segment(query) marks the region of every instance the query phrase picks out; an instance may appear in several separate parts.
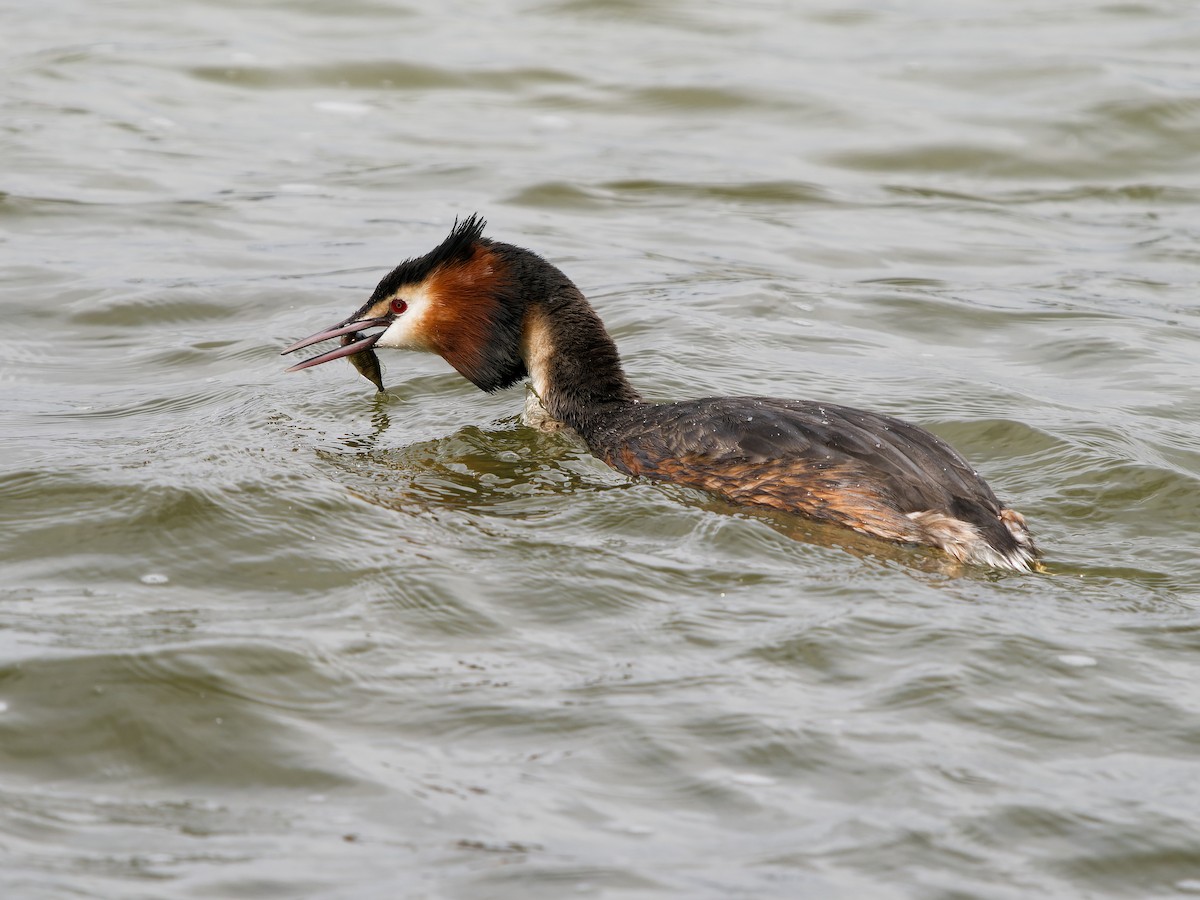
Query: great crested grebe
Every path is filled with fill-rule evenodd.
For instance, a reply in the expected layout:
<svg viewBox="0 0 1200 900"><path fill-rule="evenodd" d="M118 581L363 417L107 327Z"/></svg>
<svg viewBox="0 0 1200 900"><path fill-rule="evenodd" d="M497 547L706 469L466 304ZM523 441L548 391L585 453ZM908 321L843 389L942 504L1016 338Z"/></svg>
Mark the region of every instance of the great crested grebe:
<svg viewBox="0 0 1200 900"><path fill-rule="evenodd" d="M890 542L937 547L954 560L1022 571L1035 570L1039 555L1022 515L1002 505L980 475L947 443L917 426L886 415L826 403L756 397L720 397L657 404L644 401L625 376L615 344L581 291L556 267L529 250L484 238L484 220L474 215L456 224L447 238L430 253L404 262L382 279L368 301L350 317L283 350L284 354L339 336L343 346L290 367L291 372L347 356L382 390L373 347L435 352L483 391L497 391L528 377L547 415L575 430L593 454L621 472L701 488L739 504L776 510L846 527Z"/></svg>

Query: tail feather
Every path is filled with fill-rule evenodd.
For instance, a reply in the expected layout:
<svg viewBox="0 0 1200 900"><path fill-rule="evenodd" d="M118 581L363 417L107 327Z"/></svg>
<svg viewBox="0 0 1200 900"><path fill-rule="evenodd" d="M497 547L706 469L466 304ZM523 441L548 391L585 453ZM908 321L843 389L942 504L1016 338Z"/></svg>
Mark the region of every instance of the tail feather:
<svg viewBox="0 0 1200 900"><path fill-rule="evenodd" d="M960 562L986 565L998 568L1026 572L1037 571L1040 554L1022 515L1011 509L1002 508L999 514L1000 522L1011 539L1002 542L1002 547L988 540L976 525L941 512L925 511L907 514L909 518L919 525L929 543L941 549L951 557Z"/></svg>

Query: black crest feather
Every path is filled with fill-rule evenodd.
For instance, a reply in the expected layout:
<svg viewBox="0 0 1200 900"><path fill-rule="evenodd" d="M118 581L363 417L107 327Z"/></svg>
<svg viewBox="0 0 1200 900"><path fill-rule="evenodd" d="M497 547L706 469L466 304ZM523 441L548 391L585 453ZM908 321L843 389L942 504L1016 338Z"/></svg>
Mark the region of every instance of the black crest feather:
<svg viewBox="0 0 1200 900"><path fill-rule="evenodd" d="M407 260L399 265L380 281L369 302L373 303L392 294L403 285L421 282L434 271L444 265L456 262L465 262L470 256L474 246L484 240L481 235L487 223L477 212L461 221L456 220L450 233L441 244L423 256Z"/></svg>

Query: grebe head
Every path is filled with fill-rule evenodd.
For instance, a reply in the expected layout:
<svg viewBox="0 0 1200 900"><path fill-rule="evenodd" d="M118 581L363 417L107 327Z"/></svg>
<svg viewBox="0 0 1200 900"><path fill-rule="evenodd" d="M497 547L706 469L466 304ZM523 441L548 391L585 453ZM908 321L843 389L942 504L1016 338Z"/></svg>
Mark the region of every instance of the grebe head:
<svg viewBox="0 0 1200 900"><path fill-rule="evenodd" d="M403 262L381 280L368 301L348 318L283 350L285 354L331 338L383 328L337 349L292 366L290 372L378 348L432 351L443 357L466 378L487 392L511 386L527 374L520 349L528 292L522 289L514 270L526 268L518 263L524 251L482 237L485 221L475 214L455 225L445 240L429 254Z"/></svg>

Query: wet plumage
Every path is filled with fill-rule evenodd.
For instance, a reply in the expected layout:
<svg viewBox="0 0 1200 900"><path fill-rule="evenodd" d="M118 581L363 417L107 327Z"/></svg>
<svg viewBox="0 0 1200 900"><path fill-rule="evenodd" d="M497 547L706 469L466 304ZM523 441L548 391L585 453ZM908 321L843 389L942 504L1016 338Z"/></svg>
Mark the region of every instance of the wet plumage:
<svg viewBox="0 0 1200 900"><path fill-rule="evenodd" d="M288 348L285 353L340 335L345 346L292 367L298 370L349 354L364 375L382 388L372 347L435 351L484 391L498 390L528 377L548 417L575 430L594 454L624 473L701 488L741 505L772 509L846 527L887 541L937 547L956 560L1022 570L1034 568L1038 554L1022 516L1000 503L984 479L947 443L917 426L886 415L826 403L758 397L720 397L659 404L645 402L626 378L615 345L581 292L560 270L530 251L482 237L483 221L471 216L431 253L406 261L385 277L367 302L351 317Z"/></svg>

